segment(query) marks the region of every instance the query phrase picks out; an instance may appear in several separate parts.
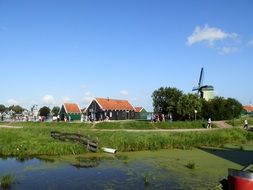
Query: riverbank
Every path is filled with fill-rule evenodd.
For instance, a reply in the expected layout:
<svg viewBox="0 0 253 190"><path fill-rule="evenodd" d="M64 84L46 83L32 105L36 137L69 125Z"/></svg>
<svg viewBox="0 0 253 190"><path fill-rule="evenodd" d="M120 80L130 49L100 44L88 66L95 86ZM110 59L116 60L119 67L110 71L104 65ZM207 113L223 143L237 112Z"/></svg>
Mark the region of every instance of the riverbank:
<svg viewBox="0 0 253 190"><path fill-rule="evenodd" d="M242 144L253 140L253 133L240 129L226 129L212 130L208 129L201 131L179 132L166 131L168 132L152 130L147 132L132 132L113 130L115 131L107 131L95 130L89 126L90 124L83 124L68 125L65 123L53 124L55 123L44 124L27 122L29 123L23 123L23 128L16 129L4 128L0 128L0 155L5 156L16 156L20 157L44 155L68 155L70 154L75 155L87 152L86 146L72 142L64 142L51 138L51 131L56 131L72 133L79 133L84 135L88 135L92 138L98 137L99 141L99 147L108 147L116 149L121 152L150 150L171 149L177 148L184 149L190 149L194 147L223 147L224 144L231 143ZM14 126L20 125L20 123L15 123Z"/></svg>

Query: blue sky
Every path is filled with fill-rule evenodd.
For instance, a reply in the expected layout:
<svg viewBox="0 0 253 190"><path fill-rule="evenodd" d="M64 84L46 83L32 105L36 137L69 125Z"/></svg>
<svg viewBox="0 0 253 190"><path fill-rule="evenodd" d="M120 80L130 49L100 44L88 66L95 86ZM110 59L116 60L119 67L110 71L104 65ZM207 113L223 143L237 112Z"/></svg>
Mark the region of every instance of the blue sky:
<svg viewBox="0 0 253 190"><path fill-rule="evenodd" d="M162 86L175 87L186 93L191 92L192 88L197 85L201 66L205 69L204 84L213 85L218 96L229 97L234 97L244 104L253 103L253 88L252 82L253 60L253 1L249 0L173 0L61 0L0 0L0 59L1 81L0 104L10 105L14 103L29 108L33 104L54 106L66 101L77 102L84 108L93 97L107 97L121 99L127 99L135 106L144 106L147 110L152 111L152 92Z"/></svg>

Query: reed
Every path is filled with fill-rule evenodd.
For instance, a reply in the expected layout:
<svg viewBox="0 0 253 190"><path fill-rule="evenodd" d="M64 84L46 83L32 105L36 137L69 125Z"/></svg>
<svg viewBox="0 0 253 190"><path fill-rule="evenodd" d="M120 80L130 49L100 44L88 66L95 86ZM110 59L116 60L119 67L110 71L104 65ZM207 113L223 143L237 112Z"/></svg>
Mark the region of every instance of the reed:
<svg viewBox="0 0 253 190"><path fill-rule="evenodd" d="M251 140L253 140L253 133L242 130L237 128L233 129L225 129L212 131L196 132L156 132L155 130L150 132L136 132L112 131L94 131L82 126L66 126L62 127L54 125L50 126L44 125L46 126L27 126L21 129L14 129L0 128L0 155L5 156L17 156L21 158L29 156L50 155L65 155L72 154L76 155L87 152L86 147L81 144L68 141L64 142L51 138L51 131L59 130L59 132L78 133L92 137L98 137L99 141L99 147L105 147L114 148L120 151L131 151L152 150L167 149L171 148L190 149L193 147L201 147L205 146L212 147L220 147L228 143L236 143L241 144Z"/></svg>
<svg viewBox="0 0 253 190"><path fill-rule="evenodd" d="M188 169L195 169L195 167L196 167L194 162L190 162L185 165Z"/></svg>
<svg viewBox="0 0 253 190"><path fill-rule="evenodd" d="M10 189L11 187L12 182L13 184L13 178L9 173L8 175L4 175L1 179L1 187L4 189Z"/></svg>

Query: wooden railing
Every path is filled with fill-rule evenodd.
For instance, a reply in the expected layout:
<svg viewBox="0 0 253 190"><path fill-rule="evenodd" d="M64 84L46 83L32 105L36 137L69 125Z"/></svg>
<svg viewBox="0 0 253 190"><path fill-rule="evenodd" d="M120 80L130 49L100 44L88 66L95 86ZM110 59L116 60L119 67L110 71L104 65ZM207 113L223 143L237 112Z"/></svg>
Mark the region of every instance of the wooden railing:
<svg viewBox="0 0 253 190"><path fill-rule="evenodd" d="M51 137L55 139L57 139L63 141L71 141L78 142L85 145L87 148L87 150L89 150L93 152L96 152L98 149L98 138L93 139L88 136L79 134L77 133L63 133L56 131L51 131Z"/></svg>

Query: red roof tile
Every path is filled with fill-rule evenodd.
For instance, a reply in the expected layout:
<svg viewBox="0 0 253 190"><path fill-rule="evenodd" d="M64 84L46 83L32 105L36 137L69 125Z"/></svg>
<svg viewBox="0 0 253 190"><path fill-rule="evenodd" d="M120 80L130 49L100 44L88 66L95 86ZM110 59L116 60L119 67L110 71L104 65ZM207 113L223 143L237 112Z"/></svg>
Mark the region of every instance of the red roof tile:
<svg viewBox="0 0 253 190"><path fill-rule="evenodd" d="M141 112L143 108L144 107L135 107L135 112Z"/></svg>
<svg viewBox="0 0 253 190"><path fill-rule="evenodd" d="M247 111L248 112L253 112L253 106L243 106L243 109Z"/></svg>
<svg viewBox="0 0 253 190"><path fill-rule="evenodd" d="M134 107L126 100L118 100L106 98L97 98L94 100L96 100L99 105L100 105L101 109L108 110L134 110Z"/></svg>
<svg viewBox="0 0 253 190"><path fill-rule="evenodd" d="M67 113L81 113L80 109L78 105L73 103L64 103L64 107L65 107Z"/></svg>

